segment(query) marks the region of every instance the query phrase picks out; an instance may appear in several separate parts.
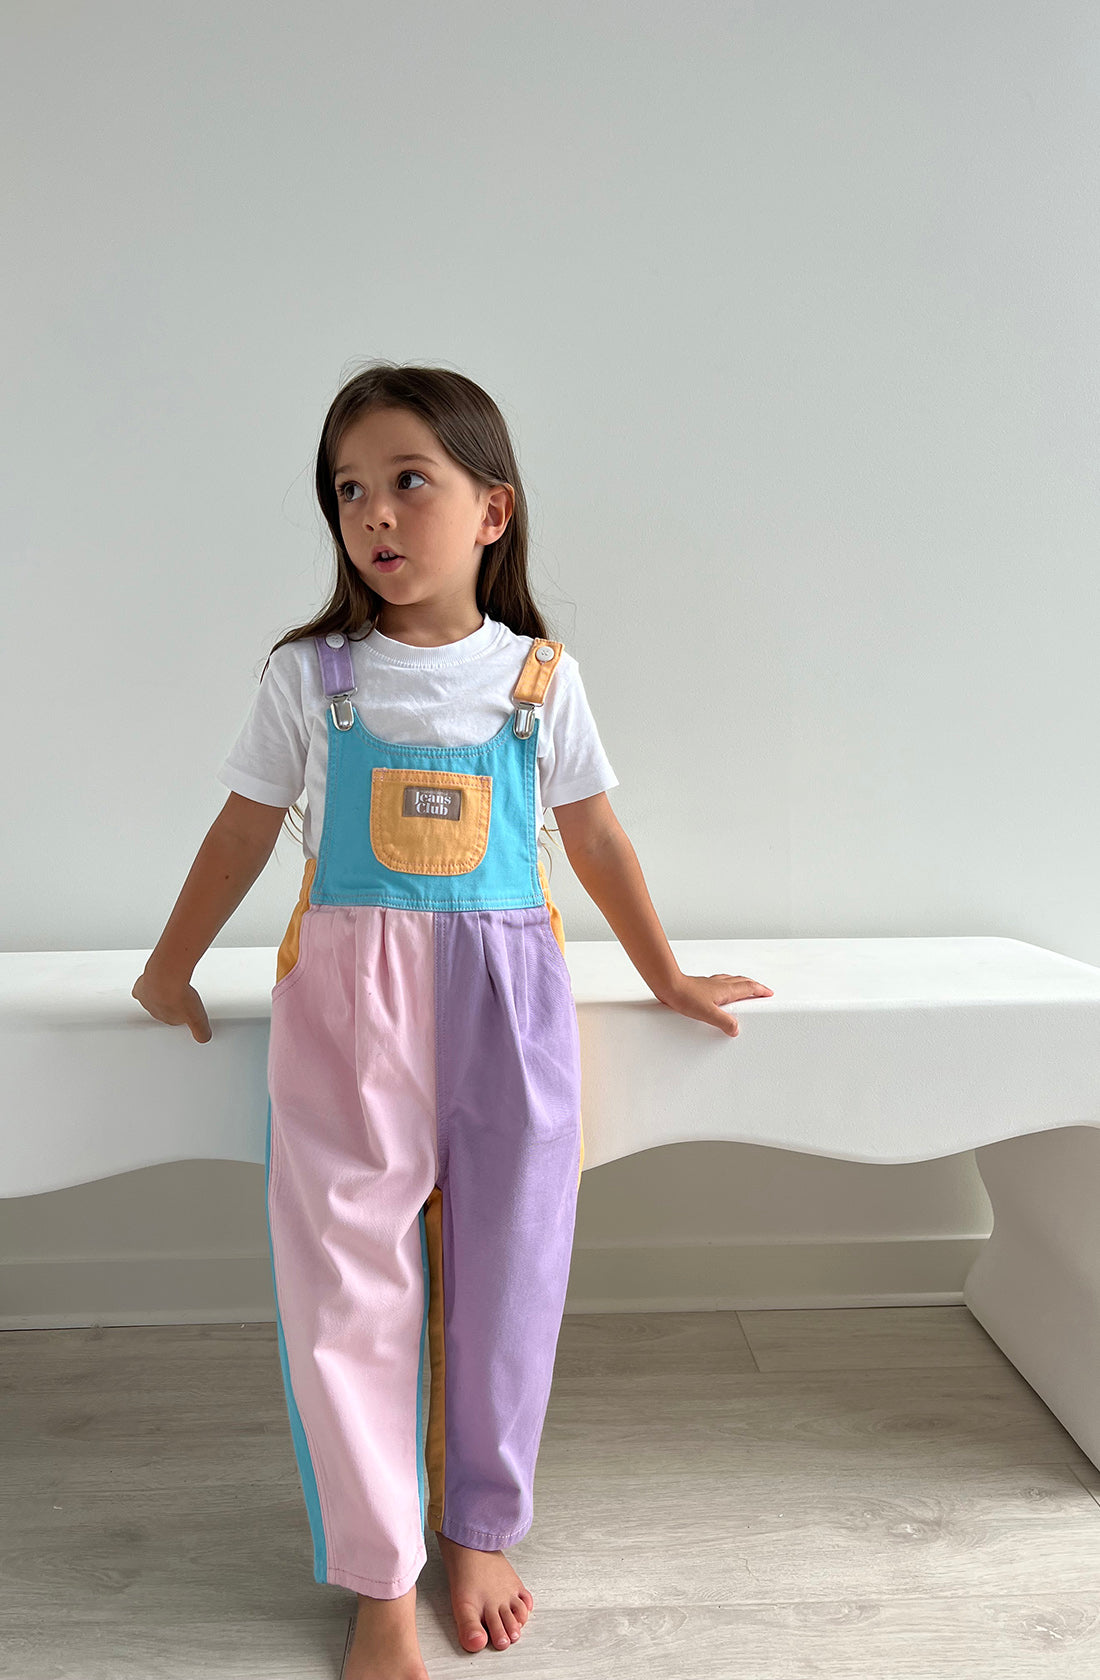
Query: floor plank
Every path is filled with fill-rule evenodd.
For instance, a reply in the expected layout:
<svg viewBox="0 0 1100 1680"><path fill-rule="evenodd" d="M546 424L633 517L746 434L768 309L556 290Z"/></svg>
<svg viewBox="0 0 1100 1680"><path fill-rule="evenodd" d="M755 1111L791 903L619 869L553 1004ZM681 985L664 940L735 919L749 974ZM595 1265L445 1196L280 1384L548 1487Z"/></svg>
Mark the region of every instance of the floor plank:
<svg viewBox="0 0 1100 1680"><path fill-rule="evenodd" d="M537 1474L535 1527L508 1555L536 1599L522 1638L507 1654L510 1674L541 1680L879 1680L1095 1679L1100 1673L1100 1473L967 1311L965 1306L791 1311L568 1315L563 1324ZM0 1332L0 1680L276 1680L338 1678L356 1595L312 1581L310 1537L290 1440L273 1324ZM433 1680L471 1672L454 1632L445 1571L433 1540L417 1587L420 1645Z"/></svg>

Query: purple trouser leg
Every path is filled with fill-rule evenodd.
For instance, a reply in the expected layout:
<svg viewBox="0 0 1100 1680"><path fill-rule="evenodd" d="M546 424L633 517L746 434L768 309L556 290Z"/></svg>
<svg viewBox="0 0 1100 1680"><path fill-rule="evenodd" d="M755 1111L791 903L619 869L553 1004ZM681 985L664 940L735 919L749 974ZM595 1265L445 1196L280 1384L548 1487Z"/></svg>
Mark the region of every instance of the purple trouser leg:
<svg viewBox="0 0 1100 1680"><path fill-rule="evenodd" d="M534 1470L549 1396L570 1268L580 1163L580 1051L576 1010L567 966L543 907L444 914L435 916L437 1115L442 1218L442 1289L445 1343L445 1463L442 1535L475 1549L496 1550L522 1540L532 1523Z"/></svg>

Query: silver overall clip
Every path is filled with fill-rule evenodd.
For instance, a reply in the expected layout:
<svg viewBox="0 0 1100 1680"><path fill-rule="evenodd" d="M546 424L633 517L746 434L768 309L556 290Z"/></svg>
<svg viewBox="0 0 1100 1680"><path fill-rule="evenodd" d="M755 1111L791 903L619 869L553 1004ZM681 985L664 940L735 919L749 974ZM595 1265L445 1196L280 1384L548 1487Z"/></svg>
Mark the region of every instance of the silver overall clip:
<svg viewBox="0 0 1100 1680"><path fill-rule="evenodd" d="M515 735L522 739L528 738L532 732L534 715L536 708L534 703L526 702L519 702L516 707L513 726Z"/></svg>
<svg viewBox="0 0 1100 1680"><path fill-rule="evenodd" d="M334 722L337 728L344 731L352 728L354 720L354 713L350 698L358 690L354 687L332 697L331 709Z"/></svg>

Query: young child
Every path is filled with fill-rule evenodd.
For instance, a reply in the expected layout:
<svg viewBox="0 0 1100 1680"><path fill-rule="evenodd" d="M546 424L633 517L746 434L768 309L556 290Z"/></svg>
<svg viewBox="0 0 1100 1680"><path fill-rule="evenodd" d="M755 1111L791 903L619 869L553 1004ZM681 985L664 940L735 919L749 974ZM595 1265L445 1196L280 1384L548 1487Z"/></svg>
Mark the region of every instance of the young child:
<svg viewBox="0 0 1100 1680"><path fill-rule="evenodd" d="M359 1608L344 1680L425 1680L415 1626L416 1580L426 1559L425 1522L439 1537L460 1643L469 1652L518 1640L534 1599L503 1553L531 1528L533 1480L564 1306L583 1153L578 1026L560 919L538 851L544 808L553 807L574 870L658 1000L735 1037L738 1022L720 1006L771 990L743 976L681 974L659 923L633 850L606 797L616 780L591 715L576 660L547 635L527 582L527 508L507 427L494 401L474 382L444 369L376 363L343 386L326 414L316 464L316 493L335 542L337 578L331 597L314 619L277 642L219 779L231 789L132 995L156 1018L210 1040L209 1018L190 980L195 964L264 868L288 811L305 791L304 879L277 958L269 1044L266 1191L279 1353L292 1438L311 1528L315 1580L356 1590ZM421 1406L426 1348L432 1374L426 1430Z"/></svg>

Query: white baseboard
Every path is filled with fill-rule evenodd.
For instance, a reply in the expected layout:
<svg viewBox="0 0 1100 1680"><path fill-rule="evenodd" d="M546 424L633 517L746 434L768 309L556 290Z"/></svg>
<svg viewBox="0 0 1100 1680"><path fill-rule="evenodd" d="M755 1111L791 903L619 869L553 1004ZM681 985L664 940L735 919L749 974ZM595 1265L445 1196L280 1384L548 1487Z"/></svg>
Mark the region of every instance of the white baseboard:
<svg viewBox="0 0 1100 1680"><path fill-rule="evenodd" d="M963 1304L963 1281L988 1238L953 1237L862 1242L575 1246L565 1313L736 1310ZM269 1255L265 1252L236 1256L159 1256L0 1263L0 1330L274 1321Z"/></svg>

